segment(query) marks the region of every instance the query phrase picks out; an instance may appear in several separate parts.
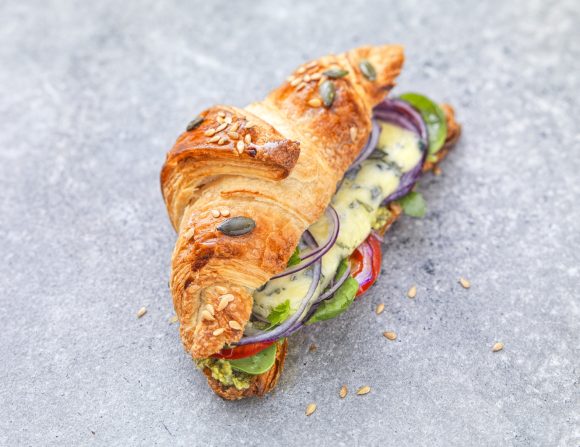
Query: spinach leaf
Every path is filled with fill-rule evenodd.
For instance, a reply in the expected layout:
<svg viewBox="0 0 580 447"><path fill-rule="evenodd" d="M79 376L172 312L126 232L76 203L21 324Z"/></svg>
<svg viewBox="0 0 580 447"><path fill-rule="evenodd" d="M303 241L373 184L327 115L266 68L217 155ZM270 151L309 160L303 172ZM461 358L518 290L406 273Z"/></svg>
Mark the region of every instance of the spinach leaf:
<svg viewBox="0 0 580 447"><path fill-rule="evenodd" d="M291 309L290 306L290 302L291 301L287 300L273 308L267 318L271 325L270 328L271 328L280 324L287 319L290 314Z"/></svg>
<svg viewBox="0 0 580 447"><path fill-rule="evenodd" d="M301 261L300 255L300 251L298 247L296 247L295 251L294 251L289 260L287 264L287 267L290 267L299 264Z"/></svg>
<svg viewBox="0 0 580 447"><path fill-rule="evenodd" d="M276 359L277 343L275 343L262 351L252 356L244 358L232 360L229 360L232 369L255 375L261 374L269 370L273 365Z"/></svg>
<svg viewBox="0 0 580 447"><path fill-rule="evenodd" d="M320 321L328 320L338 316L348 309L354 300L359 286L358 282L350 276L335 293L333 297L326 300L321 304L306 324L311 324Z"/></svg>

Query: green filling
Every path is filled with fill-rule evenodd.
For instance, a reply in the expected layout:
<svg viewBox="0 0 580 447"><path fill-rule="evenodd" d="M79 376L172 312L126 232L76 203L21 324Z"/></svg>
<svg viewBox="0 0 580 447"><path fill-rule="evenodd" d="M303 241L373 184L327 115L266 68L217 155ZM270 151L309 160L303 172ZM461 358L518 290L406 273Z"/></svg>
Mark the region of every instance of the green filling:
<svg viewBox="0 0 580 447"><path fill-rule="evenodd" d="M443 147L447 134L447 124L445 115L442 109L434 102L425 96L417 93L407 93L400 96L402 100L408 103L418 110L425 122L427 128L429 141L429 155L434 155Z"/></svg>
<svg viewBox="0 0 580 447"><path fill-rule="evenodd" d="M286 300L272 309L270 313L267 318L270 323L270 328L278 325L288 318L290 314L291 310L290 301Z"/></svg>
<svg viewBox="0 0 580 447"><path fill-rule="evenodd" d="M232 369L231 362L223 359L207 358L209 359L198 360L196 363L199 368L208 368L211 372L212 378L227 386L234 386L236 389L241 390L249 388L251 381L251 375L244 372Z"/></svg>
<svg viewBox="0 0 580 447"><path fill-rule="evenodd" d="M287 267L290 267L298 264L301 262L300 253L299 247L296 247L287 264Z"/></svg>
<svg viewBox="0 0 580 447"><path fill-rule="evenodd" d="M277 347L277 343L274 344L254 355L249 357L229 361L233 370L253 375L261 374L269 370L274 365L276 357Z"/></svg>
<svg viewBox="0 0 580 447"><path fill-rule="evenodd" d="M413 217L423 217L426 212L426 203L423 197L419 192L412 191L398 200L399 204L402 206L404 213Z"/></svg>

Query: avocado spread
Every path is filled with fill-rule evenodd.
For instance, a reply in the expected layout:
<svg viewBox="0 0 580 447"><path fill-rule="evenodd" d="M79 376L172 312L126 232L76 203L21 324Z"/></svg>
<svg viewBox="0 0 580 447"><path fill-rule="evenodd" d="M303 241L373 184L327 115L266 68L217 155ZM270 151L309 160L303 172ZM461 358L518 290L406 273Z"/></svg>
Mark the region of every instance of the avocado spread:
<svg viewBox="0 0 580 447"><path fill-rule="evenodd" d="M207 359L203 359L196 362L198 367L201 368L207 367L211 372L212 377L216 380L227 386L235 386L235 388L239 390L246 389L250 386L251 379L251 375L237 370L233 370L229 361L221 359L209 358Z"/></svg>

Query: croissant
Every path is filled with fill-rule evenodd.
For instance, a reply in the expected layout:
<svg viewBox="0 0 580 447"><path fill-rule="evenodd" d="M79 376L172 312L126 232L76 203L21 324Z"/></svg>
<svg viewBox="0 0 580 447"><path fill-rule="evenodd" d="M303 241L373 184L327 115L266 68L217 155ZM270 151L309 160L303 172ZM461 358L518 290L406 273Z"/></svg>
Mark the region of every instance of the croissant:
<svg viewBox="0 0 580 447"><path fill-rule="evenodd" d="M167 155L161 174L161 188L171 222L178 235L172 257L170 285L175 310L179 319L181 339L185 348L200 364L212 390L228 400L266 393L274 387L282 369L287 347L287 340L275 343L275 362L268 371L251 376L244 389L220 382L202 362L230 346L235 346L243 337L252 313L254 292L286 268L305 231L323 216L343 176L366 144L372 129L372 110L393 87L404 61L403 50L399 45L361 47L338 55L330 55L302 65L278 88L261 101L251 104L243 109L220 105L209 108L192 121ZM433 168L458 136L459 130L450 108L444 108L447 121L447 144L437 157L422 166L424 170ZM387 228L401 212L391 205L391 215L382 228Z"/></svg>

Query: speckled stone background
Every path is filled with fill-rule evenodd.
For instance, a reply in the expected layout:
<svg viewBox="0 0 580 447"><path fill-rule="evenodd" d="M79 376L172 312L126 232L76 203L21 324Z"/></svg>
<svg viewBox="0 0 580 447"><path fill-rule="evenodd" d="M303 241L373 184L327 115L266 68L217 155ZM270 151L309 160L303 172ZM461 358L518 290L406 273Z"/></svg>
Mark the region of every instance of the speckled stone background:
<svg viewBox="0 0 580 447"><path fill-rule="evenodd" d="M576 1L385 1L379 2L275 1L1 1L0 6L0 445L184 445L579 446L580 280L580 3ZM268 93L301 61L363 44L397 42L406 45L407 60L398 91L417 90L454 105L465 130L460 144L443 165L443 175L421 181L430 210L424 220L402 219L386 237L382 276L376 287L341 318L307 329L292 339L286 370L276 391L264 399L230 403L215 397L180 345L167 286L170 256L174 239L160 195L158 175L166 151L187 122L201 109L218 102L241 106ZM308 419L303 412L310 401L319 404L316 413ZM357 397L352 391L363 385L372 386L371 394ZM404 297L408 286L418 284L416 300ZM337 396L342 383L352 390L344 401ZM473 281L469 291L456 282L461 275ZM392 343L380 334L387 329L399 333ZM490 352L496 340L506 344L503 352ZM387 309L378 317L372 309L382 301ZM149 309L142 319L135 318L141 305Z"/></svg>

